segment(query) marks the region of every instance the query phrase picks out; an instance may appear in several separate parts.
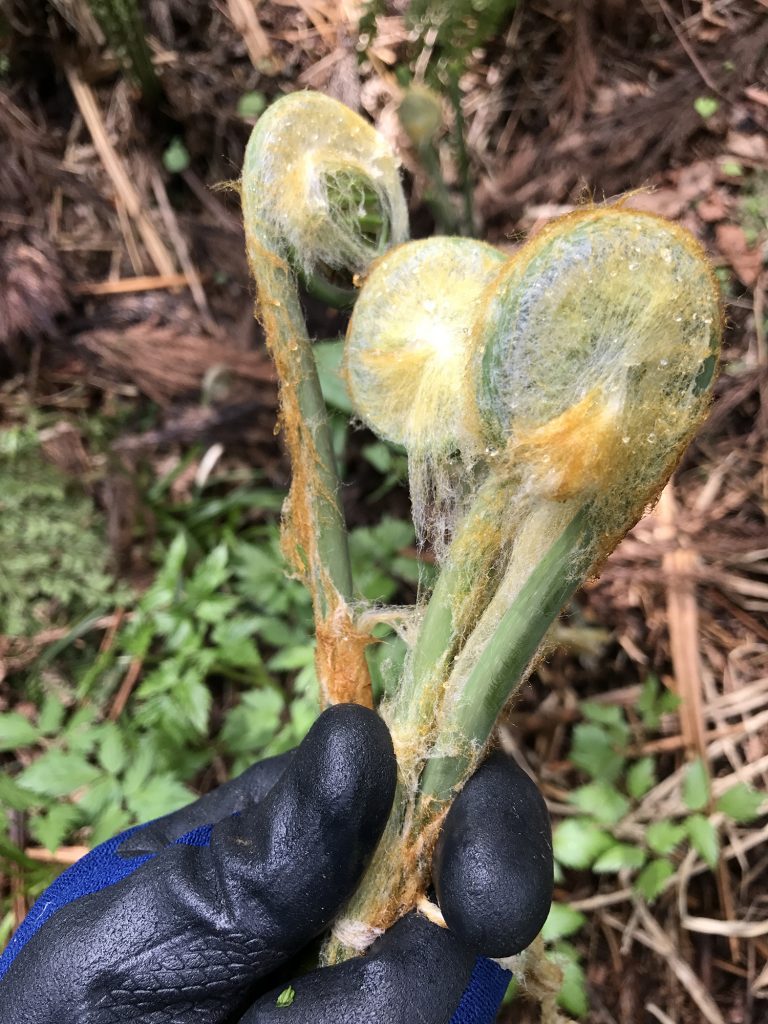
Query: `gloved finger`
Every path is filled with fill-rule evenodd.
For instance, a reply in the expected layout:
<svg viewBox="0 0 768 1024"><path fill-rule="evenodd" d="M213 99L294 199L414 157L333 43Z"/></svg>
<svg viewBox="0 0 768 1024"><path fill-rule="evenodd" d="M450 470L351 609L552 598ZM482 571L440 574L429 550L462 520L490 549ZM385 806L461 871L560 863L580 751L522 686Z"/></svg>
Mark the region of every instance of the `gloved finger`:
<svg viewBox="0 0 768 1024"><path fill-rule="evenodd" d="M325 929L353 891L382 832L394 794L396 766L389 732L375 713L351 704L333 707L317 720L277 783L260 803L246 806L239 816L222 821L211 830L210 846L172 845L142 863L128 878L63 905L17 954L0 986L0 1020L22 1020L27 1024L111 1024L129 1019L135 1024L172 1021L176 1024L220 1024L249 1004L255 982Z"/></svg>
<svg viewBox="0 0 768 1024"><path fill-rule="evenodd" d="M511 975L491 961L479 958L447 929L439 928L414 911L402 919L378 940L364 957L355 958L335 967L316 970L290 981L293 997L288 1005L278 1005L278 999L287 986L280 986L256 1001L241 1019L240 1024L416 1024L492 1024Z"/></svg>
<svg viewBox="0 0 768 1024"><path fill-rule="evenodd" d="M491 755L466 784L449 811L433 856L432 876L440 908L450 929L474 950L490 957L507 957L526 948L541 930L551 905L554 872L550 818L543 797L530 777L508 755L498 752Z"/></svg>
<svg viewBox="0 0 768 1024"><path fill-rule="evenodd" d="M118 848L119 855L124 857L158 852L184 835L202 826L214 824L242 810L246 805L258 802L266 796L290 763L294 750L257 762L239 776L227 782L190 804L131 832Z"/></svg>
<svg viewBox="0 0 768 1024"><path fill-rule="evenodd" d="M292 953L327 926L353 891L381 835L392 804L396 780L396 762L389 731L376 713L349 703L330 708L315 723L279 781L257 806L219 824L214 830L209 854L214 862L220 861L226 902L242 909L242 927L255 928L254 896L257 901L259 939L276 950Z"/></svg>

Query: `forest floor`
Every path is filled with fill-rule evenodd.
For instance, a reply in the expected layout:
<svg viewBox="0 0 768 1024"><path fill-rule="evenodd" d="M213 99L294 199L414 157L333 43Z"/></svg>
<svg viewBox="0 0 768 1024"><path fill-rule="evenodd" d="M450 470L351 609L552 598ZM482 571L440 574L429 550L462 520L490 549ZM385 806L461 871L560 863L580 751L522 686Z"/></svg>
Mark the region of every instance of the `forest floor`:
<svg viewBox="0 0 768 1024"><path fill-rule="evenodd" d="M765 0L523 0L491 41L465 55L460 84L475 231L510 252L545 221L585 203L633 192L630 205L677 220L700 239L711 256L727 305L726 336L713 409L654 510L642 519L572 606L554 651L506 718L504 737L540 782L559 828L557 902L568 908L551 925L548 939L585 982L568 1006L596 1023L755 1024L768 1020L768 823L762 800L768 785L768 9ZM262 104L294 88L320 89L366 114L401 153L415 235L433 231L430 177L397 120L404 70L427 80L440 49L415 37L394 4L363 39L352 6L325 0L271 0L200 5L170 1L146 4L151 47L164 97L148 110L105 46L85 4L60 5L69 20L9 4L0 97L0 421L5 459L20 436L35 433L48 463L81 483L103 522L120 585L141 594L157 575L152 546L170 536L163 526L204 484L229 498L258 479L262 494L286 487L289 471L275 428L276 388L253 305L236 194L216 186L237 178L247 137ZM0 620L0 711L23 715L37 729L44 693L72 690L58 644L73 637L65 599L57 597L30 623ZM345 501L351 525L370 529L383 510L394 521L408 517L408 501L396 459L360 429L347 436ZM2 883L7 936L28 906L30 862L63 863L94 834L67 826L29 834L29 808L6 798L10 846ZM106 659L132 600L112 596L73 642ZM144 663L126 643L103 718L113 724L129 714ZM445 96L438 152L442 178L457 212L461 207L462 170L450 101ZM191 765L183 779L197 790L227 776L236 744L210 764ZM14 778L45 750L31 736L5 755ZM325 338L343 331L343 317L310 303L314 329ZM221 722L235 691L215 689L210 720ZM642 851L606 869L598 859L610 846ZM500 1020L536 1020L535 1007L518 999ZM406 532L392 547L401 559L415 556ZM414 596L407 572L401 573L400 597Z"/></svg>

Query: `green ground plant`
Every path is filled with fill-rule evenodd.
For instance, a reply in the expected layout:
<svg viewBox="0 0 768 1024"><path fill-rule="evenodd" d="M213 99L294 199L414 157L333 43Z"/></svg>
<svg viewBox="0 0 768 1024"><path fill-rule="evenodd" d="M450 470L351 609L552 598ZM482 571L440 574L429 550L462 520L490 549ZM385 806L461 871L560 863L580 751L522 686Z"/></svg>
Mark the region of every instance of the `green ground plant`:
<svg viewBox="0 0 768 1024"><path fill-rule="evenodd" d="M159 100L161 93L161 86L154 67L142 15L136 0L88 0L88 4L110 46L133 80L139 86L146 101L154 104Z"/></svg>
<svg viewBox="0 0 768 1024"><path fill-rule="evenodd" d="M675 711L680 700L650 675L642 686L633 725L622 707L588 702L580 706L584 719L574 727L568 759L587 781L569 793L568 800L574 807L574 816L563 819L553 832L557 882L566 882L566 871L590 871L601 878L620 877L622 885L630 885L640 899L652 904L669 886L684 856L692 849L712 871L718 866L721 831L726 822L742 824L755 820L765 809L767 795L739 782L713 800L707 770L700 758L687 763L679 788L680 812L670 817L656 817L644 827L641 839L623 823L660 780L661 774L656 757L637 755L631 751L658 733L662 717ZM588 923L587 915L561 902L555 901L542 934L551 955L562 963L564 978L559 1000L565 1010L578 1018L587 1015L588 1003L585 978L579 951L570 940Z"/></svg>
<svg viewBox="0 0 768 1024"><path fill-rule="evenodd" d="M3 552L3 564L0 573L0 633L15 636L27 636L99 608L110 601L116 582L109 570L109 554L103 522L92 501L79 483L66 477L43 457L36 431L28 428L15 428L0 432L0 548Z"/></svg>
<svg viewBox="0 0 768 1024"><path fill-rule="evenodd" d="M25 709L0 712L0 751L8 758L0 785L0 858L22 872L26 891L33 897L51 880L53 869L30 859L11 840L13 822L22 819L31 841L50 850L69 843L95 845L127 827L165 814L192 800L202 779L205 788L260 759L293 747L302 739L318 712L311 601L301 583L285 578L277 515L285 495L259 483L255 473L214 480L181 502L170 500L172 482L199 452L189 451L174 472L154 481L149 473L142 500L155 524L156 571L150 587L137 595L107 572L108 555L100 512L68 480L41 459L33 427L4 433L6 480L2 532L16 556L5 563L2 584L14 597L4 631L15 635L39 633L43 624L33 611L52 596L41 592L40 571L49 574L59 622L70 627L27 668L10 674L10 693ZM415 542L412 524L387 518L375 526L351 531L350 554L362 592L372 601L392 600L402 586L414 587L420 571L417 560L405 553ZM372 675L380 693L403 651L391 629L383 628L368 657ZM111 617L119 610L123 623L104 650L93 627L100 616ZM114 716L115 699L128 673L138 678L125 712ZM378 450L371 461L383 466L382 487L392 469ZM0 939L7 938L13 916L0 914ZM347 438L347 422L336 436L340 456ZM30 562L17 547L30 533ZM56 560L60 548L69 556Z"/></svg>

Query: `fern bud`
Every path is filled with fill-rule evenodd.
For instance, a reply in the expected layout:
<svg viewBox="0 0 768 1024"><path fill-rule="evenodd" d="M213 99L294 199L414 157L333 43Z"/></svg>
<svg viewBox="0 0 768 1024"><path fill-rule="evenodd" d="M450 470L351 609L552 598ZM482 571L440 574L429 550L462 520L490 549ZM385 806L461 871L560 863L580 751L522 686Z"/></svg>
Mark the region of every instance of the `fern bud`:
<svg viewBox="0 0 768 1024"><path fill-rule="evenodd" d="M345 349L345 368L349 392L358 415L381 437L407 447L409 458L409 474L413 516L420 541L430 540L441 556L462 501L470 489L469 472L477 445L467 432L467 423L474 420L464 405L469 391L464 382L471 354L470 341L472 325L480 311L483 292L505 261L505 255L489 245L464 238L440 237L410 242L394 249L374 265L361 291L350 322Z"/></svg>
<svg viewBox="0 0 768 1024"><path fill-rule="evenodd" d="M646 495L665 479L706 409L722 323L718 285L698 243L688 232L662 218L617 207L583 210L553 222L528 242L496 279L474 333L477 407L488 443L527 469L528 484L544 496L559 500L608 491Z"/></svg>
<svg viewBox="0 0 768 1024"><path fill-rule="evenodd" d="M379 436L413 450L445 451L460 445L464 419L463 382L470 353L471 326L479 313L482 292L504 264L504 254L487 244L463 238L437 237L408 243L394 249L374 265L359 296L348 329L345 350L345 370L351 398L358 414Z"/></svg>
<svg viewBox="0 0 768 1024"><path fill-rule="evenodd" d="M407 208L399 177L398 161L386 140L358 115L339 102L316 92L298 92L283 97L269 107L253 130L245 155L242 183L242 197L249 249L260 245L286 259L308 279L314 277L349 282L353 276L364 272L373 259L408 236Z"/></svg>

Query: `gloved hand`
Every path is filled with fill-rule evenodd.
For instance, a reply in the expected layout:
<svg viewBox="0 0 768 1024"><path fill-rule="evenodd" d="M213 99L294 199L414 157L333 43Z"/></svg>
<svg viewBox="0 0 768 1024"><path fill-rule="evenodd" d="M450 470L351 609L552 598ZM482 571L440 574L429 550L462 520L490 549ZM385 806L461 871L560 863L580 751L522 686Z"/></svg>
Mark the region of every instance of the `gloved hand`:
<svg viewBox="0 0 768 1024"><path fill-rule="evenodd" d="M546 809L535 785L506 756L494 754L465 787L447 817L433 861L434 886L449 929L439 927L413 911L375 942L366 956L297 976L301 952L327 928L354 890L382 832L393 798L397 768L389 734L379 716L356 705L339 705L323 713L297 750L265 761L185 809L105 842L59 877L35 904L0 960L0 1020L9 1024L261 1024L274 1021L306 1024L490 1024L511 975L479 953L507 956L525 947L539 931L550 905L552 882L550 827ZM289 1006L277 1006L278 995L290 984L295 994Z"/></svg>

